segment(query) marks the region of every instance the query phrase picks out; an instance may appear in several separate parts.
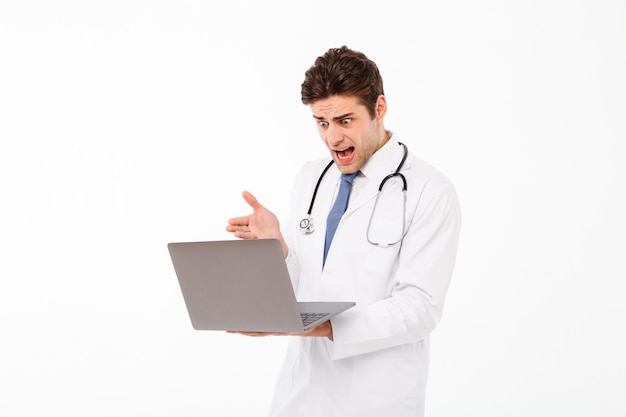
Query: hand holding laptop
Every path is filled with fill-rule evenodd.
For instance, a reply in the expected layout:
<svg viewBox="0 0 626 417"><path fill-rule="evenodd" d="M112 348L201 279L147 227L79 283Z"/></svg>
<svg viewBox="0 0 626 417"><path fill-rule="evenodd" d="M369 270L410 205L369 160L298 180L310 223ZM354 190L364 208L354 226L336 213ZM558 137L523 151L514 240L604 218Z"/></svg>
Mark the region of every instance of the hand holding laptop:
<svg viewBox="0 0 626 417"><path fill-rule="evenodd" d="M333 339L332 326L330 321L326 321L309 330L304 332L253 332L231 331L227 331L227 333L240 334L248 336L258 337L273 336L284 336L325 337L332 341Z"/></svg>

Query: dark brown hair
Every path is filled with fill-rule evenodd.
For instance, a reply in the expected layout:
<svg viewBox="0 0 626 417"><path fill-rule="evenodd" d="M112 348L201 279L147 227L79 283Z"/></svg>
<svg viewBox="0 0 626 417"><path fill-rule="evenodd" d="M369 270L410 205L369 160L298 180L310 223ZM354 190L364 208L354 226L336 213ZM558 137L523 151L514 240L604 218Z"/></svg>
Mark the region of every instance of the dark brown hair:
<svg viewBox="0 0 626 417"><path fill-rule="evenodd" d="M303 104L308 105L317 100L337 95L355 96L367 109L373 119L376 114L375 107L379 95L384 95L383 81L376 64L360 52L352 50L345 46L339 48L331 48L323 55L317 58L314 64L306 71L304 81L301 86L301 96Z"/></svg>

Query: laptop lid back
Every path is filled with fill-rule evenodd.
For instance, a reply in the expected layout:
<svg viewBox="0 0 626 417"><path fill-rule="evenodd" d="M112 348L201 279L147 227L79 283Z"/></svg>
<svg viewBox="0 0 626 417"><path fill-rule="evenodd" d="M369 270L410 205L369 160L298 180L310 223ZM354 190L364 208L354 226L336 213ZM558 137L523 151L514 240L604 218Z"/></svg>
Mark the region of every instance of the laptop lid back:
<svg viewBox="0 0 626 417"><path fill-rule="evenodd" d="M200 242L174 242L167 245L193 327L198 330L219 330L283 332L303 331L299 310L280 244L277 239L257 239L255 240L235 240Z"/></svg>

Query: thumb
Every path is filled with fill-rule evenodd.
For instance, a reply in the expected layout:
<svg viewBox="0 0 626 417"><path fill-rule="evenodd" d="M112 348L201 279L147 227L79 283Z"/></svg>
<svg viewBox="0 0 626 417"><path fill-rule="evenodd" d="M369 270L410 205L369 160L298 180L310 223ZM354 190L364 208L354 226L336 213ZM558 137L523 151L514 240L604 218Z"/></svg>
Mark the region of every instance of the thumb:
<svg viewBox="0 0 626 417"><path fill-rule="evenodd" d="M254 195L247 191L243 191L242 195L247 204L256 212L258 209L262 208L262 206L258 201Z"/></svg>

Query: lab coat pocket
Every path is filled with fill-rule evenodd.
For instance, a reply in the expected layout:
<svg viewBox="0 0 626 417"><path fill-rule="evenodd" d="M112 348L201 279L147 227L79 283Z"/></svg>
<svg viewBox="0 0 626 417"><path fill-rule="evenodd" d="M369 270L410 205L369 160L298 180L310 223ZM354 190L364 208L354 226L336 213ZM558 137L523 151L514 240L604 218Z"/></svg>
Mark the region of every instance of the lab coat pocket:
<svg viewBox="0 0 626 417"><path fill-rule="evenodd" d="M287 351L283 364L276 381L273 401L275 408L287 401L295 390L297 390L297 381L294 375L298 372L301 372L302 366L307 366L301 362L303 362L303 355L301 355L301 347L296 342L292 340Z"/></svg>
<svg viewBox="0 0 626 417"><path fill-rule="evenodd" d="M367 252L363 258L363 267L368 272L374 272L378 273L387 272L392 268L394 260L397 258L398 248L394 247L379 247L373 246L367 250Z"/></svg>
<svg viewBox="0 0 626 417"><path fill-rule="evenodd" d="M374 302L389 296L393 285L393 279L398 253L398 248L394 247L383 248L372 246L366 251L363 257L363 268L360 272L358 278L358 285L359 301L368 303Z"/></svg>
<svg viewBox="0 0 626 417"><path fill-rule="evenodd" d="M369 417L386 415L393 416L411 416L420 415L417 411L423 403L420 393L424 390L419 388L425 380L426 370L418 352L419 344L407 344L362 355L355 357L353 377L353 401L364 405L359 415Z"/></svg>

